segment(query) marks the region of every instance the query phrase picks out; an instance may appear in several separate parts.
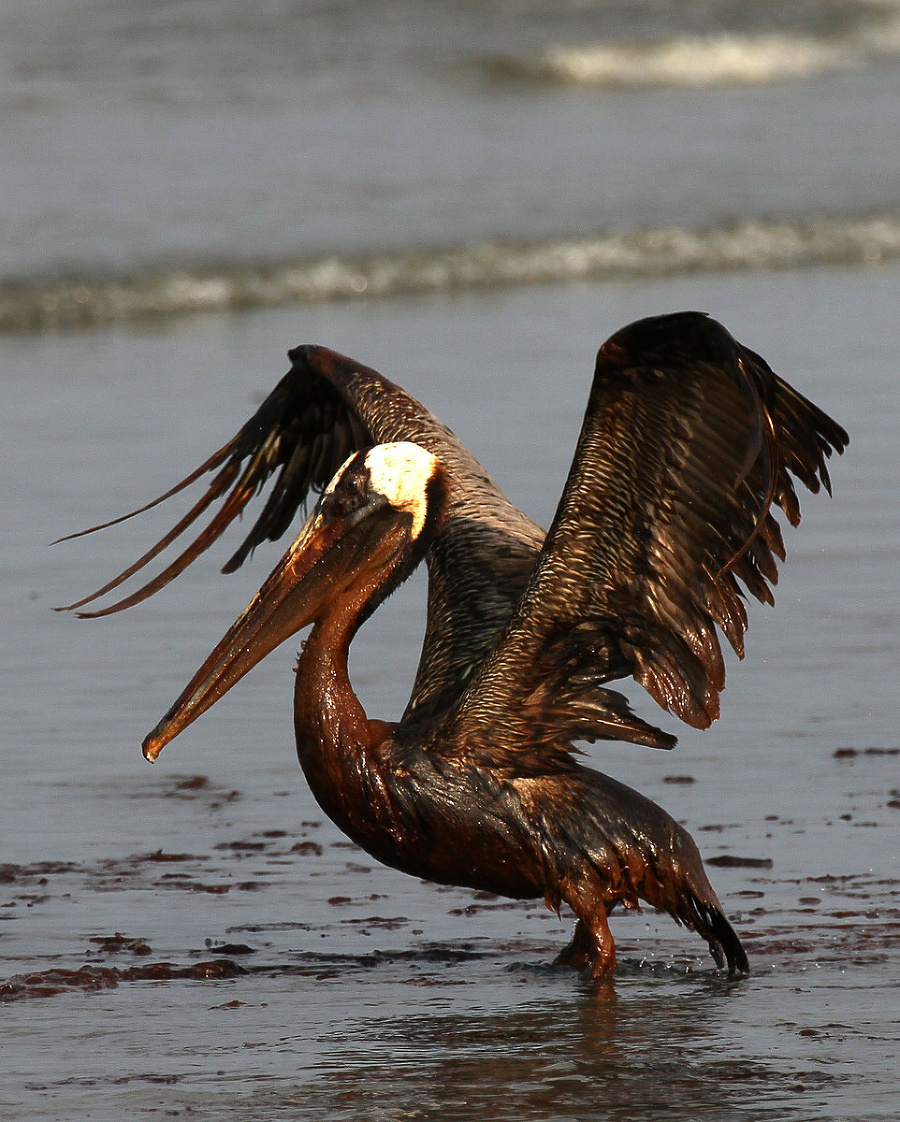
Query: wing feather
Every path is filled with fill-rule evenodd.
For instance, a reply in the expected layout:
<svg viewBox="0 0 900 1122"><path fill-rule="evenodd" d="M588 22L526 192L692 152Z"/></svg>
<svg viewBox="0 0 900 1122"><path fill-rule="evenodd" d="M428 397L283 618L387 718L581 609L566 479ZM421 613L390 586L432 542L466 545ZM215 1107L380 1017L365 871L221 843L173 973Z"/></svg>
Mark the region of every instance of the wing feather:
<svg viewBox="0 0 900 1122"><path fill-rule="evenodd" d="M437 731L435 743L448 753L478 752L493 758L541 754L556 735L554 751L571 740L609 734L550 705L534 681L536 666L555 692L571 690L572 668L589 668L592 688L630 673L660 705L694 727L707 727L717 716L726 670L717 628L741 657L747 620L743 592L770 604L785 546L770 507L779 506L794 526L800 518L792 474L813 492L830 485L824 459L833 451L842 452L848 440L845 430L771 371L762 359L736 342L718 323L699 313L681 313L637 322L614 335L600 350L587 410L568 481L532 577L516 613L489 658Z"/></svg>

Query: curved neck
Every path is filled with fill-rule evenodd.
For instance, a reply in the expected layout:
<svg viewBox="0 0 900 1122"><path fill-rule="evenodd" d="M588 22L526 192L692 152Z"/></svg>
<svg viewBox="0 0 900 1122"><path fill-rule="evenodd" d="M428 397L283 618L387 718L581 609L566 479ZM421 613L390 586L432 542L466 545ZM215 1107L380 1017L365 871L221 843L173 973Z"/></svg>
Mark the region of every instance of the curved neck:
<svg viewBox="0 0 900 1122"><path fill-rule="evenodd" d="M306 760L322 752L339 752L363 748L368 737L368 719L349 679L348 664L349 645L358 623L355 618L347 619L343 612L329 616L316 624L304 644L297 661L294 700L295 730L301 765L307 770Z"/></svg>
<svg viewBox="0 0 900 1122"><path fill-rule="evenodd" d="M324 812L358 843L366 846L373 824L383 819L378 806L385 801L385 785L382 780L385 742L393 726L369 719L351 685L348 669L348 648L362 619L382 597L391 571L369 572L342 596L337 596L328 613L315 624L297 661L294 700L295 735L299 761L312 791Z"/></svg>
<svg viewBox="0 0 900 1122"><path fill-rule="evenodd" d="M369 852L377 852L383 844L383 833L397 835L396 813L390 794L392 733L396 726L368 719L350 683L348 669L349 646L359 626L399 584L406 579L424 555L446 507L444 477L436 475L429 486L429 502L426 523L414 540L409 539L409 519L401 519L379 533L362 565L344 572L346 583L335 585L325 611L320 615L298 658L294 698L295 732L299 761L316 799L331 819Z"/></svg>

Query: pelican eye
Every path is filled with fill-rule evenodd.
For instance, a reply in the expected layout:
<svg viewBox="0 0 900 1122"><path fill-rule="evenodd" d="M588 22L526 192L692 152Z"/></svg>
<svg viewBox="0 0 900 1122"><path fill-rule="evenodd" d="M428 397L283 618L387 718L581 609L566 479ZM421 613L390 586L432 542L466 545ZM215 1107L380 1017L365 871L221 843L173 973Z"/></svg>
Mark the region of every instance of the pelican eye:
<svg viewBox="0 0 900 1122"><path fill-rule="evenodd" d="M329 498L329 505L334 513L343 517L348 515L365 504L367 500L368 480L368 475L357 471L352 471L344 475L337 483Z"/></svg>

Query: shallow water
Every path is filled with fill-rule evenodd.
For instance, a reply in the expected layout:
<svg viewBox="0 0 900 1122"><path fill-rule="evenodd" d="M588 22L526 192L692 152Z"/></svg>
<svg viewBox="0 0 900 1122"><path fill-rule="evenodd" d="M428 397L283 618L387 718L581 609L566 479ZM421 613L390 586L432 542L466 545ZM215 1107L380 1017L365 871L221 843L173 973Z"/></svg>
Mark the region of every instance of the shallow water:
<svg viewBox="0 0 900 1122"><path fill-rule="evenodd" d="M542 1118L889 1119L897 1114L900 748L897 734L900 526L894 429L900 405L896 367L900 270L879 268L584 285L193 319L174 326L5 339L0 469L7 484L0 593L5 623L0 954L2 1107L18 1119L151 1118L161 1113L202 1118ZM747 663L732 667L721 723L706 735L685 729L673 755L622 745L590 749L595 764L642 789L687 825L709 861L711 877L748 948L754 973L736 984L718 976L700 940L650 912L613 919L623 965L612 985L596 986L550 964L571 926L542 908L422 884L376 865L322 819L295 763L291 730L292 651L279 651L148 767L138 744L275 562L277 546L231 578L216 575L233 539L143 607L104 621L79 621L50 612L131 561L164 523L147 517L96 537L47 548L51 538L133 507L183 474L236 429L285 368L283 351L302 341L321 341L382 369L427 402L480 457L514 501L547 524L565 476L586 398L594 349L611 330L643 314L683 307L706 308L849 428L851 449L833 468L835 498L805 497L803 526L792 535L774 612L752 605ZM397 716L411 684L421 635L423 583L416 579L368 623L354 646L353 677L372 715ZM634 689L635 704L653 720L652 703Z"/></svg>

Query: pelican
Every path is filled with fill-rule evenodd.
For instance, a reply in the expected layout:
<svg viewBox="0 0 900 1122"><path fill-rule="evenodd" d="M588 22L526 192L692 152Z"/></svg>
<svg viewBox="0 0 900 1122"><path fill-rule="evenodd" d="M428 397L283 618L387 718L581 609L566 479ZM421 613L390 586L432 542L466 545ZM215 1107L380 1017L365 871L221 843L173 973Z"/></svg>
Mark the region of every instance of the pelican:
<svg viewBox="0 0 900 1122"><path fill-rule="evenodd" d="M608 682L633 676L661 707L695 728L717 719L725 669L718 631L743 658L744 592L770 605L784 546L774 506L796 527L801 515L792 476L812 491L831 490L826 458L849 442L845 431L704 313L686 312L643 319L616 332L599 350L585 418L560 502L547 535L509 502L466 447L421 404L375 371L319 346L291 350L292 368L238 434L171 490L123 519L155 506L210 471L215 473L204 495L169 533L101 590L65 608L91 617L130 607L161 589L215 541L274 473L274 485L255 524L224 570L234 571L260 542L282 536L311 492L321 496L287 553L142 746L148 761L284 640L311 625L297 663L293 711L299 761L319 806L373 858L417 877L570 908L577 918L572 941L558 959L601 979L615 970L617 952L607 917L616 906L658 908L705 939L718 967L735 976L749 971L747 956L707 877L697 846L687 831L647 797L578 761L576 744L611 738L668 750L676 738L639 717ZM368 718L348 679L348 649L359 627L424 559L429 575L426 634L409 704L397 723ZM105 609L82 610L144 567L218 502L207 528L154 579Z"/></svg>

